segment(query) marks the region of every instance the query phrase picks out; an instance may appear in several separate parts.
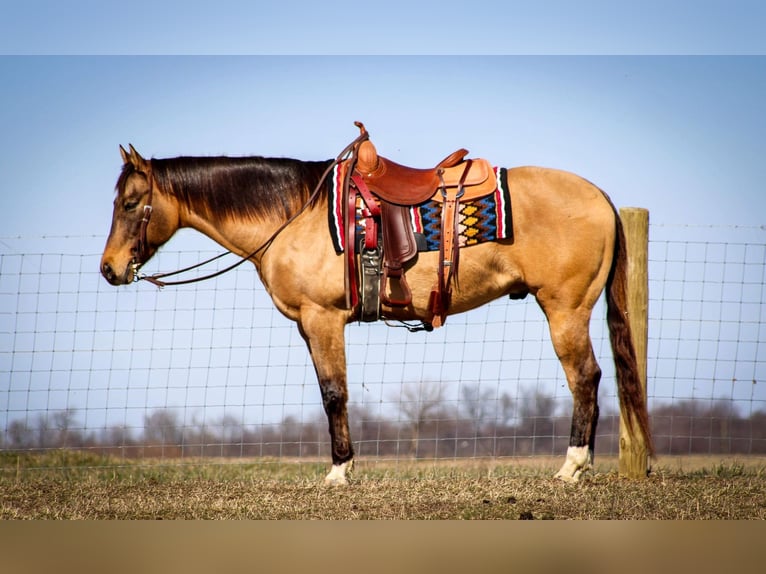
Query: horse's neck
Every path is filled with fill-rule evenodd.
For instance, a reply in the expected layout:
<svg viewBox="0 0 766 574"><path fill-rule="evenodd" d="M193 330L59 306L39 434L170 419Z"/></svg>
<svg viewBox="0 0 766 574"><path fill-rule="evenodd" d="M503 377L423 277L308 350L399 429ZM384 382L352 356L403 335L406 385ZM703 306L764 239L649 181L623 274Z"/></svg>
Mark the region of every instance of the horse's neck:
<svg viewBox="0 0 766 574"><path fill-rule="evenodd" d="M247 256L262 247L273 238L275 234L281 236L283 226L287 223L287 218L270 215L254 219L233 217L220 221L215 220L206 215L188 210L181 210L180 221L180 227L193 229L205 235L225 248L240 256ZM326 204L320 200L317 204L300 215L294 225L309 224L312 228L323 225L326 229ZM284 235L292 235L286 231Z"/></svg>
<svg viewBox="0 0 766 574"><path fill-rule="evenodd" d="M254 251L267 240L271 233L278 227L279 223L270 219L254 221L228 219L221 221L216 221L202 214L189 212L181 216L181 227L193 229L205 235L226 249L241 256L245 256Z"/></svg>
<svg viewBox="0 0 766 574"><path fill-rule="evenodd" d="M293 198L287 214L281 209L272 209L274 200L279 205L285 199L282 193L274 199L263 199L274 197L273 192L262 197L256 197L252 202L242 205L246 193L227 187L221 188L226 198L217 204L240 203L227 213L211 214L213 204L202 201L181 201L177 198L184 196L199 198L216 191L216 182L207 182L205 190L191 189L181 195L178 190L184 185L197 185L188 181L171 182L174 192L170 195L175 197L180 227L194 228L229 250L242 256L247 256L269 242L274 235L278 233L280 242L287 236L293 237L293 241L300 242L301 237L295 237L290 233L282 233L281 229L290 219L290 214L300 213L294 225L300 225L299 221L309 222L312 230L323 224L328 241L326 199L321 196L315 200L315 205L308 209L304 203L309 198L295 190L285 192ZM254 177L259 186L276 185L276 189L284 188L284 182L277 181L279 177L287 177L291 183L299 174L303 177L305 172L324 170L326 165L290 166L284 169L276 169L274 173L260 177ZM257 163L252 169L266 169ZM314 242L317 235L311 235ZM243 185L256 185L249 182Z"/></svg>

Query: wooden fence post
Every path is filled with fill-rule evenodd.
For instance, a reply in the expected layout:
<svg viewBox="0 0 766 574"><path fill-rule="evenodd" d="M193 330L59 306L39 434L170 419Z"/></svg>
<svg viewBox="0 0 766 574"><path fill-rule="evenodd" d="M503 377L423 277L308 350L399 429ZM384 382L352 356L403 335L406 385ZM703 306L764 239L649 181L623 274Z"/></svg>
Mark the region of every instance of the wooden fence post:
<svg viewBox="0 0 766 574"><path fill-rule="evenodd" d="M648 335L648 233L649 213L647 209L627 207L619 209L625 232L628 257L628 316L637 357L640 381L645 397L647 396L647 357ZM618 468L620 476L632 478L643 478L647 477L648 461L648 450L641 440L638 445L631 441L626 429L622 411L620 417L619 461Z"/></svg>

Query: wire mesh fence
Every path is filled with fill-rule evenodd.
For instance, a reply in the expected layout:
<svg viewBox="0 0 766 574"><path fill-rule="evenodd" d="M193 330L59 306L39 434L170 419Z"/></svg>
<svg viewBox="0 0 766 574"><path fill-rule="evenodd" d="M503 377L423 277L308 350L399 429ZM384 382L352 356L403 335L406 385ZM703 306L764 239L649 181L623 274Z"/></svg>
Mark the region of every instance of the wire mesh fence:
<svg viewBox="0 0 766 574"><path fill-rule="evenodd" d="M327 426L310 357L294 325L276 311L253 270L244 267L211 281L159 290L145 283L114 289L98 275L102 238L4 238L0 255L0 448L6 451L76 448L125 458L230 457L329 457ZM523 301L499 300L474 311L449 318L445 327L432 333L413 333L381 323L349 325L346 330L351 430L358 454L379 459L497 457L563 454L569 438L571 397L548 335L547 322L531 296ZM766 231L754 228L650 226L648 392L653 431L659 454L766 454ZM594 309L591 334L602 372L597 453L617 454L618 410L603 302ZM209 257L211 246L185 236L174 241L151 262L156 269L178 268Z"/></svg>

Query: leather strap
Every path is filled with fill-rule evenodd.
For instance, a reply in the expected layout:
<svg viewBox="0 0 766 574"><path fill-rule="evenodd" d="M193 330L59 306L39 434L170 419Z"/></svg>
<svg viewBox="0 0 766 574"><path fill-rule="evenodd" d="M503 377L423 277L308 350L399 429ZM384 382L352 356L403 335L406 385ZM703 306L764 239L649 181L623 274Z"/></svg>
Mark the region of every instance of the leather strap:
<svg viewBox="0 0 766 574"><path fill-rule="evenodd" d="M144 206L144 214L139 227L139 231L136 239L135 254L136 259L133 263L139 267L145 263L149 257L149 249L147 237L147 230L152 212L152 206L154 179L150 172L148 177L149 189L147 195L147 200Z"/></svg>
<svg viewBox="0 0 766 574"><path fill-rule="evenodd" d="M453 278L457 277L459 258L459 243L458 239L459 207L460 200L464 193L464 183L473 161L468 159L457 188L448 188L443 183L441 190L443 198L441 227L442 235L440 243L438 275L436 284L432 292L430 300L430 308L433 315L432 324L435 328L443 325L451 300ZM443 176L441 170L439 170L439 177Z"/></svg>
<svg viewBox="0 0 766 574"><path fill-rule="evenodd" d="M369 189L361 176L355 172L351 178L365 205L368 213L365 216L365 248L370 249L376 249L378 241L378 227L375 219L381 216L381 208L379 203ZM354 194L354 205L356 198Z"/></svg>

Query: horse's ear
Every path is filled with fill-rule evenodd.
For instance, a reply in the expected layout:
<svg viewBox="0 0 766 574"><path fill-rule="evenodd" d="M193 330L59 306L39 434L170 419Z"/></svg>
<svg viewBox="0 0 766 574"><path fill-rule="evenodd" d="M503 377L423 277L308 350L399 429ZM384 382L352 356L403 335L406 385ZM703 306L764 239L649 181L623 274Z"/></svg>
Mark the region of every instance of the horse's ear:
<svg viewBox="0 0 766 574"><path fill-rule="evenodd" d="M130 157L128 153L121 144L119 147L121 156L123 161L124 166L125 165L129 163L130 163Z"/></svg>
<svg viewBox="0 0 766 574"><path fill-rule="evenodd" d="M139 171L147 171L149 167L149 163L136 151L132 144L129 144L129 152L126 152L121 146L121 153L123 157L123 161L126 163L130 163Z"/></svg>

